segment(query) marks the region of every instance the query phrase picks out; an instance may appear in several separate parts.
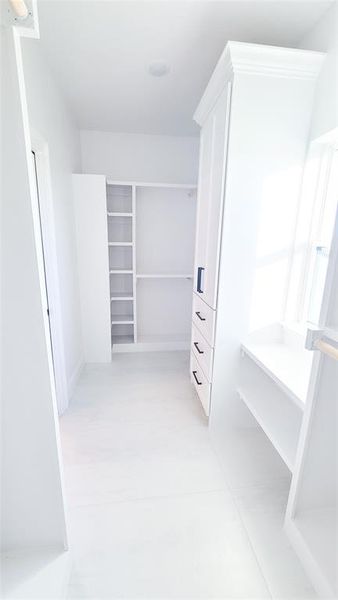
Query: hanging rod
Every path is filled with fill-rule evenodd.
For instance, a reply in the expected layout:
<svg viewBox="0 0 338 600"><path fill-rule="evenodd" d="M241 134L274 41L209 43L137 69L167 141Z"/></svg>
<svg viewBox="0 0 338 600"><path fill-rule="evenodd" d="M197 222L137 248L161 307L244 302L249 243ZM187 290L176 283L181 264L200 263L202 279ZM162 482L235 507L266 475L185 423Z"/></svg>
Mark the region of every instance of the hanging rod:
<svg viewBox="0 0 338 600"><path fill-rule="evenodd" d="M315 349L332 358L335 360L338 360L338 348L327 342L322 340L316 340L313 345Z"/></svg>

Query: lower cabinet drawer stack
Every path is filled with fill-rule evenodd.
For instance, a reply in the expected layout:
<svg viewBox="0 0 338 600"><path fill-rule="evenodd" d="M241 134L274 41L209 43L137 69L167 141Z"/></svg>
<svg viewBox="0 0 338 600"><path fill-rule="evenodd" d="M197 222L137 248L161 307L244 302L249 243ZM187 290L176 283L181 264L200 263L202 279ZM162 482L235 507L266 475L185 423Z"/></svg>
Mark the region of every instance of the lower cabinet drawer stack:
<svg viewBox="0 0 338 600"><path fill-rule="evenodd" d="M191 378L200 399L206 415L209 416L210 408L211 384L212 379L214 334L215 325L216 311L210 308L201 298L194 294L193 301L193 317L192 330L191 353Z"/></svg>

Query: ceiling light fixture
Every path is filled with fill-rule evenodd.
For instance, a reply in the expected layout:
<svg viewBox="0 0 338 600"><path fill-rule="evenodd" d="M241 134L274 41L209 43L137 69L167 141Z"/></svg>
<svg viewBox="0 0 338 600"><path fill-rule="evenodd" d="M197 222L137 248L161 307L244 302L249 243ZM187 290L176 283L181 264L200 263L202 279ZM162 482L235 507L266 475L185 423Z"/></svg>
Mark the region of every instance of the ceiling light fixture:
<svg viewBox="0 0 338 600"><path fill-rule="evenodd" d="M152 76L157 77L161 77L168 74L170 71L170 66L164 61L160 60L157 60L153 61L149 64L148 71Z"/></svg>
<svg viewBox="0 0 338 600"><path fill-rule="evenodd" d="M25 0L8 0L15 15L18 20L24 20L28 17L29 13L28 9L24 1Z"/></svg>

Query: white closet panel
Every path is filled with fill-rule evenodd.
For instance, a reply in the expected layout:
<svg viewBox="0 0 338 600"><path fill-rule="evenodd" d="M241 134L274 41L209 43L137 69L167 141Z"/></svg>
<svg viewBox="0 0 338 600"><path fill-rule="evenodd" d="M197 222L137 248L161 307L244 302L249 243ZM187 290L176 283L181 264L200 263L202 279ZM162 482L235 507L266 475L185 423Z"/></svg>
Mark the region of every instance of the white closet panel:
<svg viewBox="0 0 338 600"><path fill-rule="evenodd" d="M137 306L138 342L169 343L177 342L178 348L183 342L188 348L190 344L191 326L191 306L192 284L191 280L180 278L148 278L138 280L137 287Z"/></svg>
<svg viewBox="0 0 338 600"><path fill-rule="evenodd" d="M195 190L175 188L149 187L138 187L136 191L136 238L137 250L136 254L137 274L164 274L169 275L192 274L194 251L196 196Z"/></svg>
<svg viewBox="0 0 338 600"><path fill-rule="evenodd" d="M108 244L106 206L106 184L105 177L100 175L79 175L73 175L74 205L80 292L81 319L85 362L109 362L111 358L110 324L109 281Z"/></svg>

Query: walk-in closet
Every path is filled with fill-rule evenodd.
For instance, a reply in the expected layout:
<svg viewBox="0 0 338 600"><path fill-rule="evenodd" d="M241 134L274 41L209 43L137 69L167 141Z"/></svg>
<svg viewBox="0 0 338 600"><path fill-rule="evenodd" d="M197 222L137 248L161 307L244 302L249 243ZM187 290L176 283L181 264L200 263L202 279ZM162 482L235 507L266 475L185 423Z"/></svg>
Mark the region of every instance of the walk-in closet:
<svg viewBox="0 0 338 600"><path fill-rule="evenodd" d="M211 600L334 600L338 594L338 121L337 108L338 0L175 0L1 0L1 8L2 217L1 288L2 324L1 347L1 497L2 525L1 596L6 600L42 599Z"/></svg>

